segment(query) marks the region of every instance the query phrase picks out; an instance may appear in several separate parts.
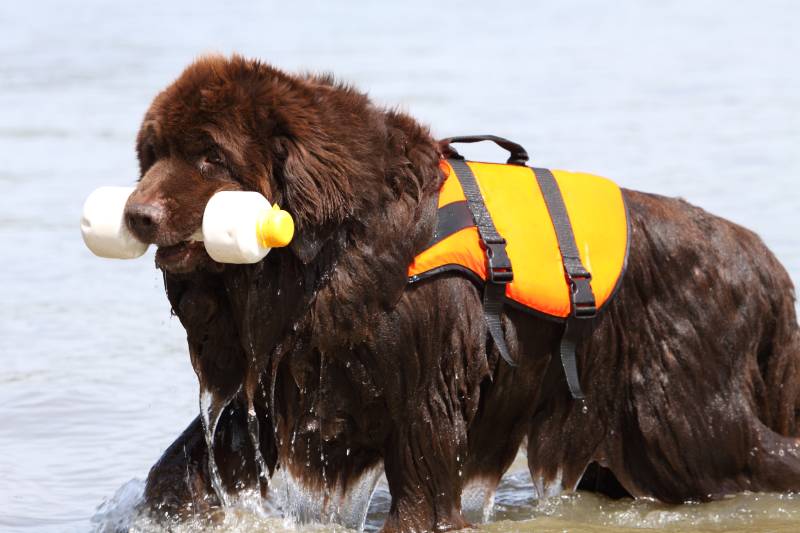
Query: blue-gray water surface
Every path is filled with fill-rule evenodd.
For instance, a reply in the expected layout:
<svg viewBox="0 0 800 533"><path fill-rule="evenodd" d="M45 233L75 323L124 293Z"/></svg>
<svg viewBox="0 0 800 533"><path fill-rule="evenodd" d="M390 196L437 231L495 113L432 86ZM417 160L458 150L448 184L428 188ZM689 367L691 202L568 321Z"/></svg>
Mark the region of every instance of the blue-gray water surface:
<svg viewBox="0 0 800 533"><path fill-rule="evenodd" d="M200 53L237 51L289 70L330 71L366 91L378 102L403 109L430 125L436 136L491 132L522 142L538 164L603 174L627 187L678 196L757 231L798 282L800 276L800 4L790 0L739 1L494 2L490 3L408 2L107 2L93 0L79 2L7 1L0 4L0 333L0 531L87 531L125 520L125 507L135 500L150 466L197 413L197 386L179 323L171 315L151 253L134 262L96 259L85 249L77 229L82 201L95 186L133 184L138 174L133 147L138 124L151 98ZM643 528L702 531L795 531L800 529L800 499L792 495L740 495L715 503L672 507L646 501L613 502L584 493L534 502L521 457L502 485L488 531L614 531ZM282 531L291 526L280 519L242 510L217 527L225 531ZM379 527L389 496L381 485L373 503L367 528ZM475 158L497 158L501 154L480 146L468 151Z"/></svg>

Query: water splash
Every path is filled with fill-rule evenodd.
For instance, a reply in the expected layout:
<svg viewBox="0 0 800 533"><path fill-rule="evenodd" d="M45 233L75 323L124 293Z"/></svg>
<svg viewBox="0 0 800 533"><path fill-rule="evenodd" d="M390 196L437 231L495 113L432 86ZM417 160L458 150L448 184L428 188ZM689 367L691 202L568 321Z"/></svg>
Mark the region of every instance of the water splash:
<svg viewBox="0 0 800 533"><path fill-rule="evenodd" d="M217 532L222 533L248 533L254 531L269 533L289 533L296 530L287 528L281 518L280 509L264 500L259 492L254 490L241 491L231 498L223 516L215 516L212 521L208 515L194 515L190 518L181 520L144 509L141 505L146 482L135 478L119 488L113 496L102 503L91 520L91 532L96 533L117 533L124 531L143 533L161 533L168 531L175 533Z"/></svg>
<svg viewBox="0 0 800 533"><path fill-rule="evenodd" d="M481 479L474 479L467 482L462 491L461 502L463 516L469 521L475 523L486 523L490 521L493 514L496 484L489 480Z"/></svg>
<svg viewBox="0 0 800 533"><path fill-rule="evenodd" d="M325 491L311 490L304 486L301 481L295 478L285 469L281 469L281 476L284 484L283 499L281 505L287 525L297 526L301 524L317 523L328 524L337 524L360 532L364 529L369 508L376 487L383 473L382 465L378 465L363 473L361 477L353 483L346 492L338 486Z"/></svg>
<svg viewBox="0 0 800 533"><path fill-rule="evenodd" d="M485 533L560 533L565 530L578 533L638 533L643 529L700 533L767 531L795 533L800 516L800 494L760 494L744 493L715 502L698 504L668 505L648 500L611 500L595 494L579 492L541 500L533 500L531 478L525 469L516 469L504 477L497 489L492 522L482 524L478 531ZM256 531L267 533L342 533L341 525L305 525L298 527L296 522L284 520L281 513L285 513L285 502L266 503L253 491L235 496L220 523L210 524L206 516L196 516L187 520L166 525L139 508L146 483L136 478L120 487L112 498L101 504L91 521L91 531L98 533L129 531L143 533L161 533L166 530L176 533L197 533L203 531L222 533L242 533ZM342 518L341 523L358 530L378 532L390 507L391 499L385 479L367 491L372 495L366 522L355 519ZM281 475L273 479L273 495L285 494ZM357 495L352 500L363 500L364 490L356 489ZM371 483L365 481L361 486L366 490Z"/></svg>
<svg viewBox="0 0 800 533"><path fill-rule="evenodd" d="M562 471L559 467L553 479L546 479L543 474L539 473L533 477L532 482L533 494L536 499L545 499L554 497L562 493L563 489L562 482Z"/></svg>
<svg viewBox="0 0 800 533"><path fill-rule="evenodd" d="M201 418L203 425L205 439L208 451L208 469L211 480L212 487L223 507L227 507L231 504L227 493L224 489L218 467L216 462L213 443L215 433L221 414L228 402L217 400L211 391L203 389L200 394L199 401Z"/></svg>
<svg viewBox="0 0 800 533"><path fill-rule="evenodd" d="M128 531L132 529L132 525L137 519L139 515L138 507L142 503L145 487L145 481L138 479L132 479L120 487L111 498L106 500L99 506L91 519L92 529L95 533L108 533L120 531Z"/></svg>

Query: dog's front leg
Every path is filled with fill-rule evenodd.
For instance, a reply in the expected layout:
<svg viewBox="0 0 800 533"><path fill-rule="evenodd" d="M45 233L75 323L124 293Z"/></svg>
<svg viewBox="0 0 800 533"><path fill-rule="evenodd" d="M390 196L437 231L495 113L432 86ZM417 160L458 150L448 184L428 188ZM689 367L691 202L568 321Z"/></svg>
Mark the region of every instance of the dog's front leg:
<svg viewBox="0 0 800 533"><path fill-rule="evenodd" d="M209 450L205 438L203 424L198 416L165 452L149 473L146 485L144 505L160 519L183 519L195 515L207 517L212 509L220 505L212 484L208 467ZM237 399L226 408L220 418L213 445L223 487L230 495L245 489L259 489L265 497L267 487L260 481L255 451L250 444L247 411L246 405ZM274 470L277 456L272 431L272 424L263 422L260 426L260 450L270 473ZM256 415L266 420L267 413L259 411Z"/></svg>
<svg viewBox="0 0 800 533"><path fill-rule="evenodd" d="M468 526L461 513L461 494L463 482L462 466L466 451L466 430L459 410L442 391L429 391L428 398L419 398L417 412L409 412L405 422L400 424L388 439L385 454L385 471L392 497L391 509L382 529L383 533L396 532L440 532L464 528Z"/></svg>
<svg viewBox="0 0 800 533"><path fill-rule="evenodd" d="M213 492L207 474L207 450L204 439L203 428L198 416L164 453L157 463L150 470L145 487L144 504L148 510L161 518L183 518L208 509L210 504L210 496Z"/></svg>

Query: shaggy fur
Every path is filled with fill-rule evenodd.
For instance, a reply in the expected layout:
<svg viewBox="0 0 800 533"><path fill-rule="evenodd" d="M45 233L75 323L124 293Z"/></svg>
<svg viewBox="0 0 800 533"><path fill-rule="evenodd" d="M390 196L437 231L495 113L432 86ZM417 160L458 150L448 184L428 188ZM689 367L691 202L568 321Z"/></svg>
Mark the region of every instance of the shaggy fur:
<svg viewBox="0 0 800 533"><path fill-rule="evenodd" d="M408 286L406 268L432 235L436 214L440 150L425 128L406 115L373 106L365 95L322 76L291 76L257 61L211 57L198 60L152 102L137 139L142 178L126 209L129 227L142 239L160 246L157 256L172 307L186 329L193 366L211 401L210 425L219 417L214 449L223 485L230 494L247 487L269 488L257 475L256 446L268 470L284 469L311 491L345 491L366 472L383 464L393 500L383 531L440 531L465 527L460 496L466 482L480 482L491 491L524 443L539 496L575 489L582 478L586 488L676 502L710 499L741 490L800 490L800 458L797 439L800 345L792 285L785 271L755 234L676 199L624 190L632 229L629 267L617 296L601 316L594 335L579 347L578 362L587 398L585 406L570 399L556 353L562 326L508 308L503 319L507 341L518 368L504 364L486 334L479 287L454 273ZM226 189L259 191L296 217L296 239L255 265L221 265L210 260L200 244L186 242L199 226L205 203L214 192ZM150 471L145 498L151 507L179 514L216 505L202 425L198 418Z"/></svg>

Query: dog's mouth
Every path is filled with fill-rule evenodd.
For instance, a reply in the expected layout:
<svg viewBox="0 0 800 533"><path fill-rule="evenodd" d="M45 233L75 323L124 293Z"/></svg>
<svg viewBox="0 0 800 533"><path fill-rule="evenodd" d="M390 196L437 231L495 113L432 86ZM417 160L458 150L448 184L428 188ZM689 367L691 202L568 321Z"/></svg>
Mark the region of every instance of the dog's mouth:
<svg viewBox="0 0 800 533"><path fill-rule="evenodd" d="M199 265L213 261L208 255L202 242L189 240L168 246L162 246L158 247L155 258L157 266L171 273L188 273L196 270Z"/></svg>

